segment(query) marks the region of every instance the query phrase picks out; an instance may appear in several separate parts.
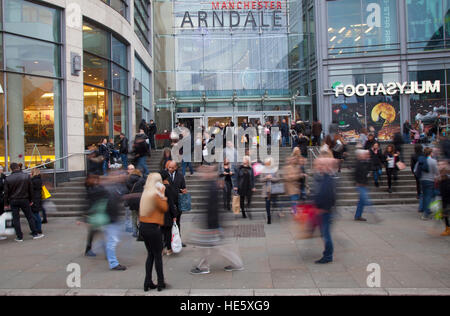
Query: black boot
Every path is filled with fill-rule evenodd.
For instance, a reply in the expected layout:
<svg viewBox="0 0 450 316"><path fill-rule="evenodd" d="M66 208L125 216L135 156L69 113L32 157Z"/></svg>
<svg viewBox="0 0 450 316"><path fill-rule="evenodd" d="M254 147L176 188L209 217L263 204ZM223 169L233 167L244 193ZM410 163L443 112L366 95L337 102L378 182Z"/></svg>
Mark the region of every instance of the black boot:
<svg viewBox="0 0 450 316"><path fill-rule="evenodd" d="M271 224L271 216L268 216L267 219L267 224Z"/></svg>

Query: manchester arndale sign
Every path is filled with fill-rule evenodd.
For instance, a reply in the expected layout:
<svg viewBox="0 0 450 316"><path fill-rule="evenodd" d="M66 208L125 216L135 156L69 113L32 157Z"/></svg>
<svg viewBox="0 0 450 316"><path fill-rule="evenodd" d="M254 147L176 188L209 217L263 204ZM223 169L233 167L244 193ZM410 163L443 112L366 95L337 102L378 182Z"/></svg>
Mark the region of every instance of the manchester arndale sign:
<svg viewBox="0 0 450 316"><path fill-rule="evenodd" d="M195 27L252 27L282 27L283 1L213 1L208 11L199 11L195 14L188 11L185 12L181 24L181 28L188 27L194 28Z"/></svg>
<svg viewBox="0 0 450 316"><path fill-rule="evenodd" d="M355 95L362 97L368 95L373 96L377 96L381 95L390 96L398 94L402 95L415 94L419 94L440 93L441 88L439 80L433 82L429 81L422 81L420 85L418 81L406 82L401 83L399 82L390 82L386 84L380 83L375 83L352 85L345 85L341 84L334 87L335 96L338 97L343 94L347 97L351 97Z"/></svg>

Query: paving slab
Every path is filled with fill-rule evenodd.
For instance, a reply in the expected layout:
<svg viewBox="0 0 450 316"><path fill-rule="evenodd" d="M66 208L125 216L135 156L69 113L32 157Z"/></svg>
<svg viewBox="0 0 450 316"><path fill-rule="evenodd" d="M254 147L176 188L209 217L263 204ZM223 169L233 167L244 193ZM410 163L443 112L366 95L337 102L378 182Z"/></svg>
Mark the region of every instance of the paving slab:
<svg viewBox="0 0 450 316"><path fill-rule="evenodd" d="M256 289L254 290L255 296L320 296L321 294L318 288L313 288L311 289Z"/></svg>
<svg viewBox="0 0 450 316"><path fill-rule="evenodd" d="M319 290L322 296L386 296L389 294L388 291L382 288L320 288Z"/></svg>
<svg viewBox="0 0 450 316"><path fill-rule="evenodd" d="M418 296L450 296L450 288L440 288L442 289L436 288L386 288L386 290L390 296L413 296L411 295Z"/></svg>
<svg viewBox="0 0 450 316"><path fill-rule="evenodd" d="M64 295L69 296L125 296L128 290L126 289L71 289Z"/></svg>
<svg viewBox="0 0 450 316"><path fill-rule="evenodd" d="M15 289L13 290L8 290L7 293L8 296L63 296L70 290L58 289Z"/></svg>
<svg viewBox="0 0 450 316"><path fill-rule="evenodd" d="M189 294L191 296L253 296L254 294L254 290L252 289L192 289Z"/></svg>

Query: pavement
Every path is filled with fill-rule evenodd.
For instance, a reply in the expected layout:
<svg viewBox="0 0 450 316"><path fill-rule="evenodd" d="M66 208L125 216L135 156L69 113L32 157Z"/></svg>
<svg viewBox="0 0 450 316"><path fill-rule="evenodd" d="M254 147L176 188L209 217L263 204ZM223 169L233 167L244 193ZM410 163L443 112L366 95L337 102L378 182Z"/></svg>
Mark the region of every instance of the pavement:
<svg viewBox="0 0 450 316"><path fill-rule="evenodd" d="M0 242L0 295L176 295L211 296L217 295L234 296L310 295L450 295L450 237L438 236L444 227L440 221L421 221L414 205L376 208L382 222L378 224L352 221L354 208L339 208L332 232L334 244L334 263L319 266L313 262L320 258L323 250L323 242L319 236L311 239L299 239L299 226L288 212L282 218L275 212L272 225L266 225L264 214L255 214L251 219L245 219L229 214L223 224L232 242L238 245L245 267L243 271L226 272L222 268L228 264L223 258L217 257L211 260L211 274L192 275L188 272L199 259L201 249L188 245L181 253L163 257L165 278L169 288L161 292L151 291L146 293L142 290L145 270L146 250L143 242L137 242L127 233L123 232L117 253L120 263L128 267L127 271L109 271L100 240L94 248L98 257L91 258L83 256L87 229L85 225L77 225L75 218L50 218L50 223L43 226L45 238L32 241L27 223L23 221L24 242L16 243L13 236ZM72 271L66 272L69 263L77 263L81 269L81 288L69 288L66 281ZM259 237L233 237L237 225L254 225L260 224ZM372 271L366 270L371 262L380 266L380 287L369 287L367 280ZM199 217L186 214L182 217L182 237L198 226ZM252 232L251 228L242 231Z"/></svg>

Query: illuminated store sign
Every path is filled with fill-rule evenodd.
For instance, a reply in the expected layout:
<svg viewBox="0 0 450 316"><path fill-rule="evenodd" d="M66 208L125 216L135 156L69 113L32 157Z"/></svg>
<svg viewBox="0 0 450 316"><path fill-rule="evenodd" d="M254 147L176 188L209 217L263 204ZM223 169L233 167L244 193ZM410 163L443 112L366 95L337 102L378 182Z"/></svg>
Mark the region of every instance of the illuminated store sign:
<svg viewBox="0 0 450 316"><path fill-rule="evenodd" d="M186 10L181 24L181 28L186 27L258 27L282 27L282 10L283 8L282 1L212 1L211 8L206 11L198 11L195 15ZM266 11L272 11L269 13Z"/></svg>
<svg viewBox="0 0 450 316"><path fill-rule="evenodd" d="M433 82L429 81L424 81L420 84L416 80L408 84L407 82L402 83L396 82L391 82L386 84L380 83L376 83L352 85L342 85L344 84L333 85L335 96L344 95L347 97L351 97L356 95L361 97L367 95L373 96L384 95L411 94L440 93L440 81L438 80Z"/></svg>

